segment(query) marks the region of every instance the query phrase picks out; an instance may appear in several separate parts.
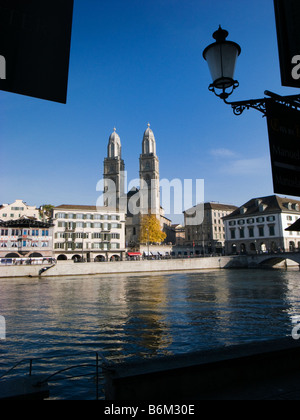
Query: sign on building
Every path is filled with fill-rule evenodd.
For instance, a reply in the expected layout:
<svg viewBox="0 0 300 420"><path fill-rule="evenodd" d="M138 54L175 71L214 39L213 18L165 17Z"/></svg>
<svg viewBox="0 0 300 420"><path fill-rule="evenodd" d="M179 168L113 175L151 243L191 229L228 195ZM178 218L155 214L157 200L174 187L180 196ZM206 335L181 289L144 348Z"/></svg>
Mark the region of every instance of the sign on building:
<svg viewBox="0 0 300 420"><path fill-rule="evenodd" d="M275 11L278 43L280 64L282 84L283 86L296 87L300 88L300 8L300 0L274 0Z"/></svg>
<svg viewBox="0 0 300 420"><path fill-rule="evenodd" d="M66 104L69 67L69 62L73 9L73 0L0 0L0 90L58 102Z"/></svg>
<svg viewBox="0 0 300 420"><path fill-rule="evenodd" d="M295 110L271 100L266 103L271 162L273 179L274 192L280 194L296 196L300 197L300 111Z"/></svg>

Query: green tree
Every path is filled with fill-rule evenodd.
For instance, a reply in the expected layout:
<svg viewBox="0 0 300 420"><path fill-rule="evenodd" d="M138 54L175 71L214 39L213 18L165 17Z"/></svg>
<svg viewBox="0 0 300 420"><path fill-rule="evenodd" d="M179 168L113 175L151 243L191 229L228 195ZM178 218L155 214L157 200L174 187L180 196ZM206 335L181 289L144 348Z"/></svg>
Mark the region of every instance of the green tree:
<svg viewBox="0 0 300 420"><path fill-rule="evenodd" d="M43 219L48 219L52 218L52 214L54 206L49 204L45 204L41 206L39 210L40 214L40 217Z"/></svg>

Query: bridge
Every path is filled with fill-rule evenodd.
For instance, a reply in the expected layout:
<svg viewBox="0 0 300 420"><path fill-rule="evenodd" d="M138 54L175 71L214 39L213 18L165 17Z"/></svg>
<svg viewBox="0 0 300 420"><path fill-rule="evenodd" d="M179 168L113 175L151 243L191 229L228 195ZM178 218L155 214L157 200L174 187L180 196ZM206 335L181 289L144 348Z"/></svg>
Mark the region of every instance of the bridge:
<svg viewBox="0 0 300 420"><path fill-rule="evenodd" d="M294 262L299 265L299 270L300 268L300 252L283 252L281 253L269 253L259 254L248 256L247 255L248 265L249 267L254 266L269 266L271 267L286 261L290 260Z"/></svg>

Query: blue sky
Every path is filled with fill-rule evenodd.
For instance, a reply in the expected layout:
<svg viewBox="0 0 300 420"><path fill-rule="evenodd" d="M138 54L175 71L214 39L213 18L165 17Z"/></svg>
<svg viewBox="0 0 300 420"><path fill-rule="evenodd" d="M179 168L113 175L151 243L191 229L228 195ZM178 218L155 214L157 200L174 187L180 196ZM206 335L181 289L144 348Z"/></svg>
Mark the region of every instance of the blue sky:
<svg viewBox="0 0 300 420"><path fill-rule="evenodd" d="M202 56L203 49L213 41L212 34L220 25L229 31L228 39L240 43L242 50L235 73L240 85L232 97L232 101L263 97L266 89L284 95L296 94L294 89L281 86L273 0L75 0L67 105L64 105L0 91L0 203L10 203L17 199L22 199L31 205L52 204L95 204L100 193L95 188L103 173L103 160L106 155L108 138L115 126L121 139L123 156L129 180L138 177L139 163L143 134L149 121L156 138L161 179L205 179L205 200L240 205L253 197L273 194L271 170L266 121L258 111L250 110L237 118L229 107L207 90L211 81L207 65Z"/></svg>

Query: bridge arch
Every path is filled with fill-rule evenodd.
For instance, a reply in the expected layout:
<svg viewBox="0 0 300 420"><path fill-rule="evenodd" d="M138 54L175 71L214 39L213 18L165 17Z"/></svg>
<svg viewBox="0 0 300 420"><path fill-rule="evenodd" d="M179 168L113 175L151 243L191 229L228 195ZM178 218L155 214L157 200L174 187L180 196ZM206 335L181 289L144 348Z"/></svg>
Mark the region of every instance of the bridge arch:
<svg viewBox="0 0 300 420"><path fill-rule="evenodd" d="M280 263L285 261L290 260L294 262L299 265L299 269L300 267L300 253L298 252L289 252L291 253L273 254L257 255L255 259L257 260L258 265L263 265L274 266Z"/></svg>

